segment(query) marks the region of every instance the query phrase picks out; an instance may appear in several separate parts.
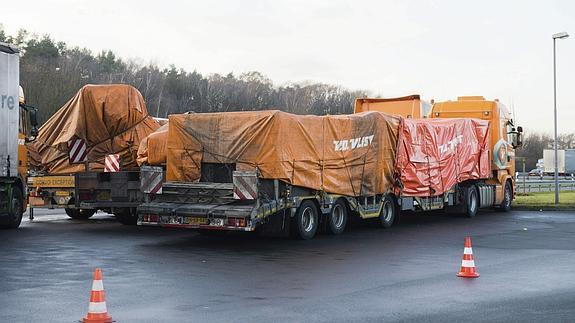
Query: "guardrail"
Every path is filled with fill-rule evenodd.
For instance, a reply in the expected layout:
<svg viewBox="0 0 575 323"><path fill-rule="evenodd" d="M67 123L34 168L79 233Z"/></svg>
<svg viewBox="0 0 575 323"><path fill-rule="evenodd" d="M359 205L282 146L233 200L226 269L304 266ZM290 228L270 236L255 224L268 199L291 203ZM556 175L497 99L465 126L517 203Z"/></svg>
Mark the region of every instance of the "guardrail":
<svg viewBox="0 0 575 323"><path fill-rule="evenodd" d="M538 176L530 176L519 173L518 173L516 177L518 181L526 180L529 181L534 181L543 180L541 181L550 180L554 180L554 176L550 175ZM575 174L573 175L562 175L558 176L559 180L575 180Z"/></svg>
<svg viewBox="0 0 575 323"><path fill-rule="evenodd" d="M517 193L524 193L547 192L555 192L555 183L539 183L529 182L525 183L525 185L521 182L517 182L516 187ZM575 191L575 182L570 182L566 183L559 183L559 191Z"/></svg>

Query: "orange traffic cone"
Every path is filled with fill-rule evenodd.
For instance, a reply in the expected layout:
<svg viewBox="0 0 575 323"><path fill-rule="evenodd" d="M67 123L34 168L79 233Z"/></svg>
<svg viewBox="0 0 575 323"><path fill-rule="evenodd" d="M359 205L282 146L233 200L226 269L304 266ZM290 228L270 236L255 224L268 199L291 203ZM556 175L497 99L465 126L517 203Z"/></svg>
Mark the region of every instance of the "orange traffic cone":
<svg viewBox="0 0 575 323"><path fill-rule="evenodd" d="M471 245L471 240L470 236L465 238L464 253L462 263L460 271L457 275L458 277L469 278L476 278L480 276L475 270L475 266L473 253Z"/></svg>
<svg viewBox="0 0 575 323"><path fill-rule="evenodd" d="M102 273L100 268L96 268L94 274L92 289L91 291L89 307L87 315L83 318L82 322L87 323L108 323L112 322L112 317L108 315L107 310L105 299L105 295L102 278Z"/></svg>

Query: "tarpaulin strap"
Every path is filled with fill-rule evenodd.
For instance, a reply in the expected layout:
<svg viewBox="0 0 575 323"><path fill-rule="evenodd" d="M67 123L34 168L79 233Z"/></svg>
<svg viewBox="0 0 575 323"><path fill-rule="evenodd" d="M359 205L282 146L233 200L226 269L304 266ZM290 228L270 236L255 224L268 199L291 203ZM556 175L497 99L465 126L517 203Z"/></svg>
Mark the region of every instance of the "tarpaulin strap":
<svg viewBox="0 0 575 323"><path fill-rule="evenodd" d="M292 175L291 184L295 183L294 182L295 175L296 171L296 167L295 167L297 160L293 159L292 166Z"/></svg>
<svg viewBox="0 0 575 323"><path fill-rule="evenodd" d="M428 188L429 196L431 196L432 187L431 174L431 168L429 159L430 159L428 155L426 155L427 164L428 168Z"/></svg>
<svg viewBox="0 0 575 323"><path fill-rule="evenodd" d="M425 142L426 153L426 157L428 169L428 193L431 198L432 194L432 191L434 191L432 187L431 167L430 162L429 151L431 150L428 150L428 142ZM436 138L434 138L433 142L437 142Z"/></svg>
<svg viewBox="0 0 575 323"><path fill-rule="evenodd" d="M96 146L109 140L112 141L114 138L119 136L131 130L147 119L148 119L149 115L148 113L146 116L131 126L124 130L106 139L91 145L88 145L87 143L87 149Z"/></svg>
<svg viewBox="0 0 575 323"><path fill-rule="evenodd" d="M348 167L347 163L345 159L346 158L342 158L342 160L344 164L344 166L347 172L350 183L351 188L353 192L354 196L359 196L356 193L353 183L353 180L350 173L350 167Z"/></svg>
<svg viewBox="0 0 575 323"><path fill-rule="evenodd" d="M404 186L402 182L401 181L401 172L399 169L400 166L398 158L400 149L401 149L400 145L402 145L405 150L406 143L403 142L403 132L404 122L403 118L400 118L399 129L398 133L396 154L394 164L394 172L395 182L399 188L398 197L402 193Z"/></svg>
<svg viewBox="0 0 575 323"><path fill-rule="evenodd" d="M460 158L455 158L456 174L456 181L457 183L461 183L461 173L460 171L461 167L460 162L461 162ZM464 144L462 143L455 145L455 151L456 155L459 155L459 146ZM462 134L461 134L462 136L464 135ZM457 136L456 137L457 139Z"/></svg>

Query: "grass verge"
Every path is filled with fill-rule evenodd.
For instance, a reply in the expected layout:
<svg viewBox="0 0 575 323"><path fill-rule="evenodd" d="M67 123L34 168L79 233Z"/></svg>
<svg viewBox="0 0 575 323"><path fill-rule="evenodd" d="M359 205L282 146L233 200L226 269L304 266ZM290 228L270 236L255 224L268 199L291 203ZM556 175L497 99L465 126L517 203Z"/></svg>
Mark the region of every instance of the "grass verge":
<svg viewBox="0 0 575 323"><path fill-rule="evenodd" d="M547 210L556 209L560 210L565 209L575 209L575 191L562 191L559 198L560 202L557 206L554 204L555 198L554 192L533 193L523 194L518 194L515 201L513 206L518 208L533 209L543 209Z"/></svg>

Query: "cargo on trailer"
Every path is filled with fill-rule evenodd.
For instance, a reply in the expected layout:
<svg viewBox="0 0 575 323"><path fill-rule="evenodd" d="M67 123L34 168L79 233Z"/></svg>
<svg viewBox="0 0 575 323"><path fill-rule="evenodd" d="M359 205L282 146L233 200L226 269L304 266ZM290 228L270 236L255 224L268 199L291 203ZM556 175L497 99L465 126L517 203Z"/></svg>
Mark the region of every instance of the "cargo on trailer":
<svg viewBox="0 0 575 323"><path fill-rule="evenodd" d="M150 165L165 166L167 158L167 151L168 129L169 124L167 121L162 126L142 140L138 149L137 156L137 162L139 166Z"/></svg>
<svg viewBox="0 0 575 323"><path fill-rule="evenodd" d="M489 140L489 121L475 119L453 118L455 119L403 119L400 126L398 147L395 170L400 186L396 187L396 195L402 195L424 197L440 196L458 184L469 180L486 179L491 175L491 168Z"/></svg>
<svg viewBox="0 0 575 323"><path fill-rule="evenodd" d="M86 85L50 118L41 127L37 140L31 146L31 158L30 163L35 169L52 175L61 174L68 174L86 171L103 171L105 166L105 156L112 154L119 154L122 169L137 169L136 154L141 140L161 126L149 115L143 98L139 91L132 86L120 84L113 85Z"/></svg>
<svg viewBox="0 0 575 323"><path fill-rule="evenodd" d="M167 182L199 182L211 164L228 165L239 171L258 171L261 179L279 179L289 184L330 193L352 196L374 195L384 193L391 188L399 118L381 113L371 112L362 114L325 116L295 115L279 111L265 111L261 112L214 113L170 116L167 168Z"/></svg>
<svg viewBox="0 0 575 323"><path fill-rule="evenodd" d="M37 139L30 147L31 154L30 162L33 175L29 179L31 206L37 208L65 208L67 214L72 218L85 219L93 215L96 210L103 210L116 215L122 223L135 223L135 208L142 200L142 194L140 190L140 174L137 162L137 152L141 141L160 127L159 122L149 115L143 98L139 91L132 86L120 84L111 85L86 85L48 120L41 128Z"/></svg>
<svg viewBox="0 0 575 323"><path fill-rule="evenodd" d="M264 231L292 232L304 239L313 237L320 223L325 224L327 231L340 234L346 226L348 212L357 212L361 218L380 218L382 208L395 207L389 194L393 187L393 169L400 117L377 112L348 115L321 116L295 115L279 111L261 111L176 115L170 115L167 156L167 182L162 185L161 194L153 194L149 201L138 208L140 225L182 226L187 228L253 231L257 228ZM390 226L395 219L383 216L383 225Z"/></svg>

